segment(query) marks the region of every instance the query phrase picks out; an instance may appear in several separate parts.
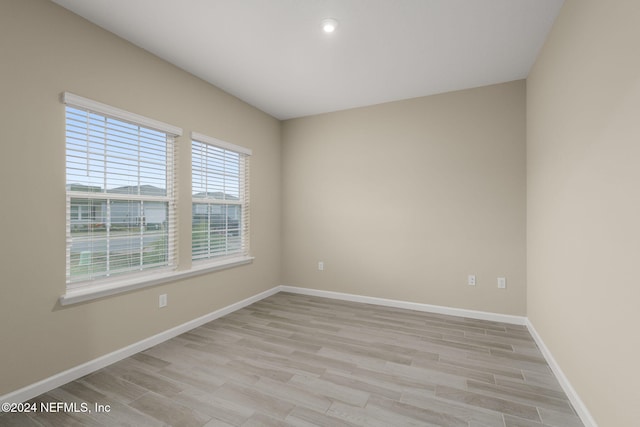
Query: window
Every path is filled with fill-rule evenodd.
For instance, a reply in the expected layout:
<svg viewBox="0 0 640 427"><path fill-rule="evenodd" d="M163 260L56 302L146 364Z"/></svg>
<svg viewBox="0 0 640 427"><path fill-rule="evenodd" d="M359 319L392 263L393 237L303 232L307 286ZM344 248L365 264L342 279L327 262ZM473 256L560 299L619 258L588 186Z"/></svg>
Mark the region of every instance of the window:
<svg viewBox="0 0 640 427"><path fill-rule="evenodd" d="M67 245L66 268L68 285L83 285L99 279L164 267L173 268L176 263L176 192L177 184L175 138L182 133L181 129L68 93L63 93L63 101L66 105L66 207Z"/></svg>
<svg viewBox="0 0 640 427"><path fill-rule="evenodd" d="M193 261L206 260L219 260L227 258L249 257L249 158L251 150L215 139L201 134L192 133L192 257Z"/></svg>

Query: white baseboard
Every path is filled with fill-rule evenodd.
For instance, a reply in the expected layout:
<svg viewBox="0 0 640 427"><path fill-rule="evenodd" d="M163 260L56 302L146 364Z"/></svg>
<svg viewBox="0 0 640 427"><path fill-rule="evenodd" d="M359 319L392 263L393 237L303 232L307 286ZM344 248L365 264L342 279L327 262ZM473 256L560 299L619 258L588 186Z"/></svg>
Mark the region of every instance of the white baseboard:
<svg viewBox="0 0 640 427"><path fill-rule="evenodd" d="M45 379L0 397L0 403L14 403L23 402L128 357L204 324L280 292L287 292L384 306L484 320L493 321L526 326L540 349L581 419L586 427L597 427L596 422L564 374L528 318L521 316L509 315L441 306L336 292L281 285L270 289L148 338Z"/></svg>
<svg viewBox="0 0 640 427"><path fill-rule="evenodd" d="M283 292L287 292L315 296L384 306L441 314L506 323L520 325L526 325L527 318L523 316L510 315L487 312L442 306L411 302L374 297L364 296L353 294L304 288L291 286L280 286L279 290Z"/></svg>
<svg viewBox="0 0 640 427"><path fill-rule="evenodd" d="M523 316L518 316L463 309L395 300L329 291L320 290L283 285L279 287L279 291L357 302L428 312L485 320L521 325L525 325L531 334L575 409L585 427L598 427L595 421L575 390L566 377L528 318Z"/></svg>
<svg viewBox="0 0 640 427"><path fill-rule="evenodd" d="M548 348L545 344L533 325L527 317L526 326L535 341L560 384L565 393L571 402L578 415L586 427L597 427L597 424L584 403L565 375Z"/></svg>
<svg viewBox="0 0 640 427"><path fill-rule="evenodd" d="M7 394L0 397L0 403L16 403L23 402L93 372L147 349L218 318L233 312L279 292L279 286L270 289L180 325L130 345L62 372L40 381Z"/></svg>

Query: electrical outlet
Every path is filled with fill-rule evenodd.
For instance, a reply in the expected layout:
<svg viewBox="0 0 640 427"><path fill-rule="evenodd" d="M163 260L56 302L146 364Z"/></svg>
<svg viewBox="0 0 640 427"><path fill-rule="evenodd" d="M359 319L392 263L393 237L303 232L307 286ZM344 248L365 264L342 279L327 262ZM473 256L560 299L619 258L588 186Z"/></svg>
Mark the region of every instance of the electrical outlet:
<svg viewBox="0 0 640 427"><path fill-rule="evenodd" d="M318 264L318 269L319 271L323 271L324 269L324 263L323 261L319 261Z"/></svg>
<svg viewBox="0 0 640 427"><path fill-rule="evenodd" d="M468 275L468 285L471 286L475 286L476 284L476 276L474 275Z"/></svg>
<svg viewBox="0 0 640 427"><path fill-rule="evenodd" d="M503 289L507 288L506 287L506 278L504 277L498 277L497 280L498 288Z"/></svg>
<svg viewBox="0 0 640 427"><path fill-rule="evenodd" d="M159 297L159 307L162 308L167 306L167 294L161 294Z"/></svg>

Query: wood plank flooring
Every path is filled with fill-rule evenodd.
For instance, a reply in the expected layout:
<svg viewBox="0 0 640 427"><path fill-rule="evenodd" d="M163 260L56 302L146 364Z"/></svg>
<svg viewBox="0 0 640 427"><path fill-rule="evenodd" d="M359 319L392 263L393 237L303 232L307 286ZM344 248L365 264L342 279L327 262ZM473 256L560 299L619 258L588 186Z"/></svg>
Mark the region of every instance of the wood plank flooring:
<svg viewBox="0 0 640 427"><path fill-rule="evenodd" d="M285 293L280 293L30 400L35 404L57 402L85 404L92 413L65 411L56 413L0 414L1 426L208 426L350 426L571 427L583 426L525 327L505 324ZM110 412L96 412L95 403L110 406Z"/></svg>

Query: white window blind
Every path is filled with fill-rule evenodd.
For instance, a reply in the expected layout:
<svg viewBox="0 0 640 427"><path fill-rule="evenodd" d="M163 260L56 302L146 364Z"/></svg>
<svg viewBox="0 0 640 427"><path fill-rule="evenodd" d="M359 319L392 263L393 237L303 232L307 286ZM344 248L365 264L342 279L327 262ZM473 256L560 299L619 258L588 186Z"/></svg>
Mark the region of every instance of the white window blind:
<svg viewBox="0 0 640 427"><path fill-rule="evenodd" d="M181 129L65 92L62 99L66 106L66 125L67 285L83 285L95 280L162 267L174 267L177 261L176 226L177 153L175 147L175 137L181 135Z"/></svg>
<svg viewBox="0 0 640 427"><path fill-rule="evenodd" d="M249 200L249 158L251 150L200 134L192 133L192 260L214 260L242 256L249 256L249 221L250 217Z"/></svg>

